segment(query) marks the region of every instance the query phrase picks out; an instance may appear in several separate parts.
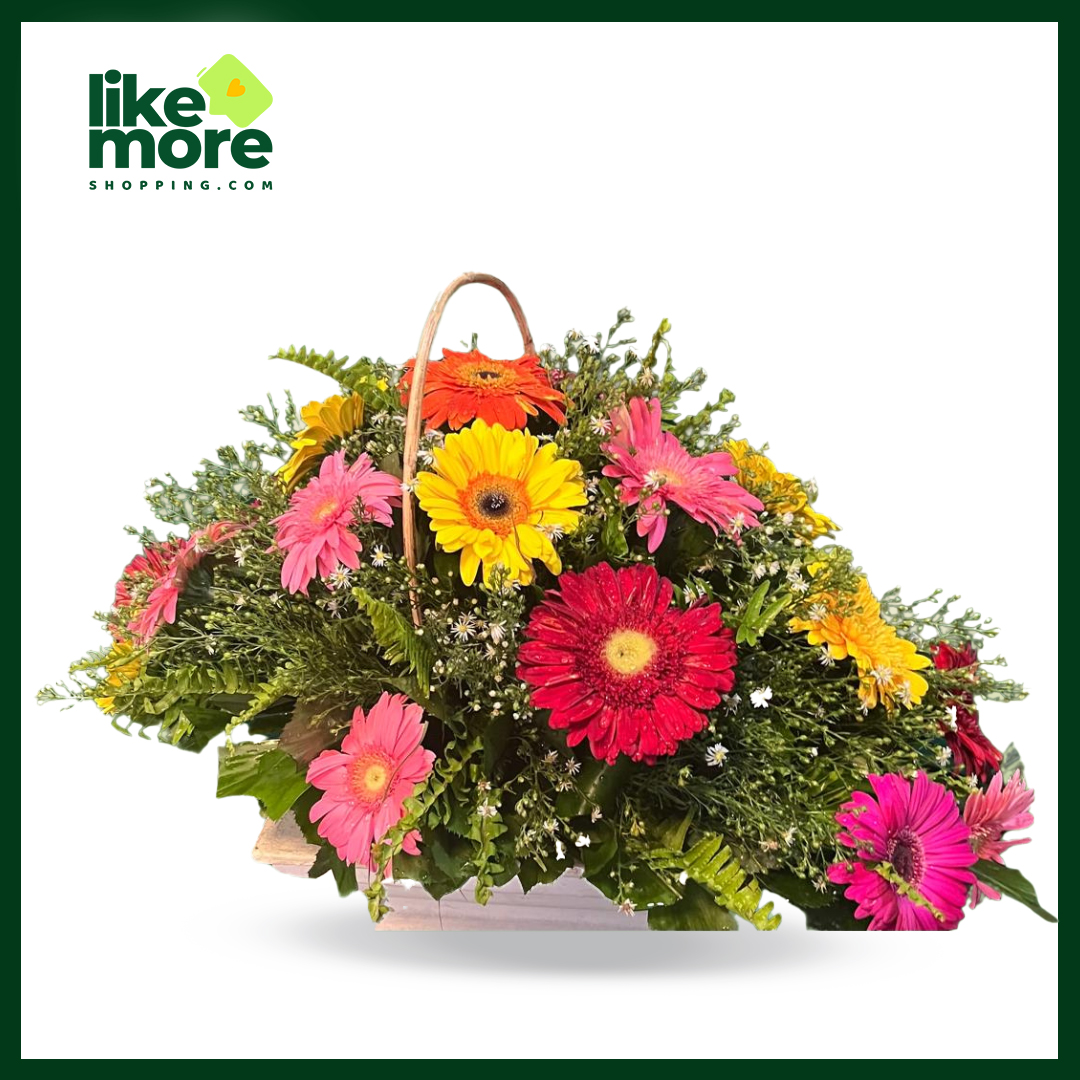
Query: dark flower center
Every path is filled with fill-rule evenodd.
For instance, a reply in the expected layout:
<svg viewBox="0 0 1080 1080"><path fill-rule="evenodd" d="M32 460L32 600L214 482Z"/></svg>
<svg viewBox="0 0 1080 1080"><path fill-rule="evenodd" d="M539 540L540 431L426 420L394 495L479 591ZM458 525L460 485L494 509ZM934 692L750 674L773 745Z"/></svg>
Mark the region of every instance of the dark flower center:
<svg viewBox="0 0 1080 1080"><path fill-rule="evenodd" d="M911 829L905 826L889 842L887 851L888 859L896 873L909 884L917 885L923 875L925 868L925 860L921 838Z"/></svg>
<svg viewBox="0 0 1080 1080"><path fill-rule="evenodd" d="M904 843L899 843L894 850L893 857L893 865L896 870L906 881L910 882L914 874L915 864L914 854L910 846Z"/></svg>
<svg viewBox="0 0 1080 1080"><path fill-rule="evenodd" d="M475 373L476 377L486 381L491 380L497 380L503 377L503 373L495 371L481 370Z"/></svg>
<svg viewBox="0 0 1080 1080"><path fill-rule="evenodd" d="M493 491L484 494L478 502L485 515L492 517L502 517L510 510L511 501L505 493Z"/></svg>

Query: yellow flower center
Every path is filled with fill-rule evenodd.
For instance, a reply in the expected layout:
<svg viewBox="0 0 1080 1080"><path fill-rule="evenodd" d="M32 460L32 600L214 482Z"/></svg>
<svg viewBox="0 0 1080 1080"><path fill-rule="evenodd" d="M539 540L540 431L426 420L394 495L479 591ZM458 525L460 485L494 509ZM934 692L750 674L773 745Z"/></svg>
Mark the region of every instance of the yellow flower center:
<svg viewBox="0 0 1080 1080"><path fill-rule="evenodd" d="M488 529L501 536L507 535L518 525L528 520L531 509L524 483L513 478L493 475L484 473L474 478L464 492L463 505L470 522L475 528Z"/></svg>
<svg viewBox="0 0 1080 1080"><path fill-rule="evenodd" d="M639 674L651 663L657 648L656 642L649 636L636 630L624 629L616 632L608 639L604 647L604 655L610 667L621 675L628 676Z"/></svg>
<svg viewBox="0 0 1080 1080"><path fill-rule="evenodd" d="M329 518L335 515L339 509L339 502L335 497L324 502L314 513L314 520L319 523L325 522Z"/></svg>
<svg viewBox="0 0 1080 1080"><path fill-rule="evenodd" d="M372 749L359 755L352 765L350 779L353 792L363 802L370 803L380 801L388 789L392 773L392 764L387 754L382 750Z"/></svg>

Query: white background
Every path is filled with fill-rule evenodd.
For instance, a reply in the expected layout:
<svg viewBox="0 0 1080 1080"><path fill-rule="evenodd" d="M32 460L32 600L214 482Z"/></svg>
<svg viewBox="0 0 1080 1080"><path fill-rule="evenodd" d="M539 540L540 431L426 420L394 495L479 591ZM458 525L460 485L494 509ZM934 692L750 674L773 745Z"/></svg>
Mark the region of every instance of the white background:
<svg viewBox="0 0 1080 1080"><path fill-rule="evenodd" d="M117 734L93 707L37 709L31 695L102 638L93 619L134 547L120 527L152 523L140 495L147 476L186 470L222 443L246 437L237 409L287 386L301 402L333 391L327 380L265 356L288 342L402 361L411 356L430 300L464 268L502 275L525 304L538 343L608 326L620 305L632 307L643 340L666 315L678 361L733 389L748 438L769 443L779 466L819 480L821 499L879 592L899 582L911 597L941 585L997 619L1011 674L1031 687L1027 702L982 710L991 738L1020 745L1037 796L1032 843L1008 855L1057 911L1056 646L1056 27L1049 25L312 26L220 24L24 26L23 794L24 1054L28 1056L836 1056L856 1038L876 1056L1056 1056L1056 930L1011 901L984 905L954 934L916 939L805 934L796 913L779 932L692 940L654 935L373 934L361 899L339 902L330 883L289 880L249 860L260 819L252 800L214 800L215 760ZM148 179L273 180L273 192L89 192L88 180L141 175L87 169L86 75L115 66L149 86L185 86L224 52L234 52L275 94L259 122L275 144L269 168L146 172ZM476 330L494 356L518 355L512 321L494 291L474 288L453 300L440 341L452 345Z"/></svg>

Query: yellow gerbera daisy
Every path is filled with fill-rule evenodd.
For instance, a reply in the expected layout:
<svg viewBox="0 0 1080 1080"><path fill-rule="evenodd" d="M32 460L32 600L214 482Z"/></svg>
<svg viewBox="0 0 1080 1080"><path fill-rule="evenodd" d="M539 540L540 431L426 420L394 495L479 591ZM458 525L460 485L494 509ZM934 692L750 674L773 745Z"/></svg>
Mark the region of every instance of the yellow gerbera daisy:
<svg viewBox="0 0 1080 1080"><path fill-rule="evenodd" d="M434 472L422 472L417 476L416 494L421 507L429 515L438 546L448 552L461 551L460 570L462 582L471 586L482 563L484 584L488 584L495 566L505 567L507 581L528 584L534 579L533 560L538 559L557 575L563 567L551 539L576 528L582 515L575 508L587 503L579 462L557 458L553 443L540 447L538 438L524 431L507 429L478 420L459 433L447 435L444 448L434 450Z"/></svg>
<svg viewBox="0 0 1080 1080"><path fill-rule="evenodd" d="M126 641L115 641L104 663L107 673L106 683L111 687L119 688L137 678L142 670L142 655L136 654L134 643ZM115 696L95 697L95 702L104 713L109 714L115 711Z"/></svg>
<svg viewBox="0 0 1080 1080"><path fill-rule="evenodd" d="M931 665L930 658L918 653L914 643L898 636L894 628L880 617L880 605L870 590L867 579L861 578L855 596L837 593L821 593L811 599L809 619L792 618L788 627L794 632L807 631L809 644L826 646L833 660L855 659L860 677L859 698L867 710L881 703L889 713L894 712L898 703L908 707L919 703L928 689L927 681L916 672Z"/></svg>
<svg viewBox="0 0 1080 1080"><path fill-rule="evenodd" d="M723 449L731 455L738 470L738 483L762 500L770 512L779 516L789 513L807 529L812 538L826 535L839 528L831 519L815 511L811 505L809 495L800 481L790 473L780 472L768 456L753 451L747 440L728 440Z"/></svg>
<svg viewBox="0 0 1080 1080"><path fill-rule="evenodd" d="M300 410L305 427L290 444L296 452L278 472L289 490L293 490L305 476L316 467L328 451L328 444L333 438L341 439L360 428L363 418L363 400L357 393L346 396L335 395L322 402L312 401Z"/></svg>

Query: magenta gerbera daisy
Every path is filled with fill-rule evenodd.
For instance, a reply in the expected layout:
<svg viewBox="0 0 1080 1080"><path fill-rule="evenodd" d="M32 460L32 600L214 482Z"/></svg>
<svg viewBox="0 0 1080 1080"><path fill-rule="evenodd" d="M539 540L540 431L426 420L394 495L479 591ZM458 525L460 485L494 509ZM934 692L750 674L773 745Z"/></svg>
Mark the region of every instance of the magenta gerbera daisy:
<svg viewBox="0 0 1080 1080"><path fill-rule="evenodd" d="M310 821L318 823L318 834L333 844L342 861L372 869L377 863L371 850L404 815L403 802L430 773L435 754L421 745L425 729L422 708L400 695L383 694L366 715L357 707L340 751L326 749L309 765L306 780L324 793L310 811ZM419 831L411 830L404 839L403 850L410 854L418 854Z"/></svg>
<svg viewBox="0 0 1080 1080"><path fill-rule="evenodd" d="M970 828L963 822L954 796L943 786L932 781L920 770L913 782L898 774L867 776L874 794L856 791L835 817L844 830L836 837L841 844L854 850L854 859L830 866L828 876L834 883L847 885L844 896L857 903L856 918L871 918L868 930L954 930L963 916L963 906L975 877L969 868L977 860L970 843Z"/></svg>
<svg viewBox="0 0 1080 1080"><path fill-rule="evenodd" d="M340 450L324 459L318 475L291 496L289 509L272 522L277 525L276 546L286 554L281 573L282 588L307 595L308 584L317 576L324 578L342 565L354 570L359 567L358 553L362 550L362 544L351 528L359 520L374 520L388 527L392 525L392 508L400 504L401 483L389 474L377 469L365 452L347 469L344 463L344 451Z"/></svg>
<svg viewBox="0 0 1080 1080"><path fill-rule="evenodd" d="M551 728L568 729L567 744L573 747L587 738L593 755L612 764L620 754L652 763L659 756L674 753L679 743L702 729L707 721L704 711L719 704L720 694L733 688L736 656L733 632L722 626L720 604L699 605L685 611L672 607L673 585L650 565L640 564L617 570L603 562L581 574L565 573L532 613L518 657L517 676L532 687L532 705L549 711Z"/></svg>
<svg viewBox="0 0 1080 1080"><path fill-rule="evenodd" d="M735 482L725 479L738 471L730 453L716 452L699 457L690 456L674 435L661 429L661 404L659 399L646 400L638 397L611 413L613 437L601 447L612 463L603 468L604 475L620 480L619 491L621 502L638 506L638 536L648 537L647 546L650 553L656 550L665 535L669 503L675 503L695 520L709 525L715 533L722 529L737 538L741 530L760 524L754 513L763 509L763 503Z"/></svg>

